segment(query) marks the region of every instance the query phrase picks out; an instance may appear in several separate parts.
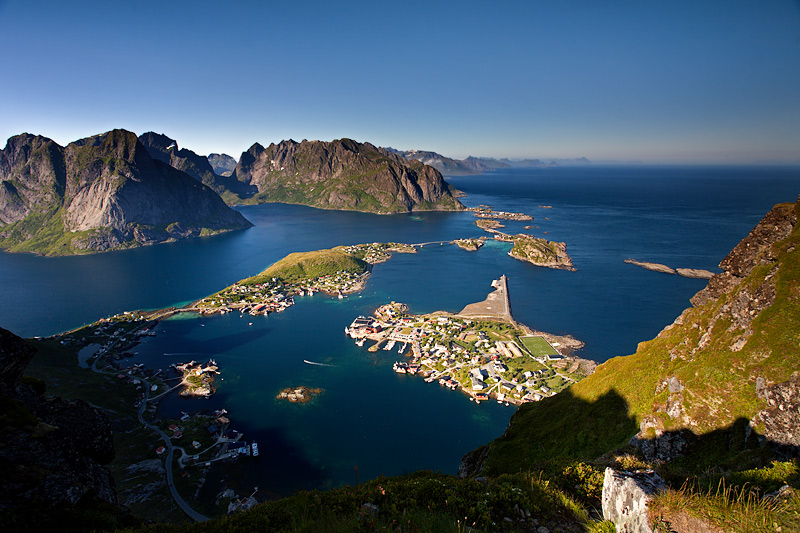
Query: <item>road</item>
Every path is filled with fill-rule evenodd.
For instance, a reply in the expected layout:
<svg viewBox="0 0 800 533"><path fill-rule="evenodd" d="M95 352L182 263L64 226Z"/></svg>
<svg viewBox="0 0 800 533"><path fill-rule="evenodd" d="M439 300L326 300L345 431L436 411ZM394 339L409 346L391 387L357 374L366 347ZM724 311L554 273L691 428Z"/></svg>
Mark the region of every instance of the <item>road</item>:
<svg viewBox="0 0 800 533"><path fill-rule="evenodd" d="M182 511L194 520L199 522L208 520L210 519L191 508L178 492L173 483L172 459L175 448L173 446L171 440L161 429L145 420L143 416L149 400L150 385L145 379L139 378L145 385L145 398L141 403L137 415L139 421L146 427L156 432L165 443L167 450L167 454L165 458L165 462L166 478L171 495ZM182 454L186 452L181 449Z"/></svg>
<svg viewBox="0 0 800 533"><path fill-rule="evenodd" d="M145 392L145 397L140 404L137 416L139 421L146 427L156 432L164 442L167 452L165 459L165 468L168 487L173 498L182 511L195 521L206 521L210 519L196 511L184 500L175 487L173 481L172 461L174 450L171 440L161 429L145 420L143 416L145 410L150 399L150 390L151 386L149 382L142 378L137 378L143 383ZM91 368L94 372L107 375L116 375L116 372L106 372L98 369L97 364L102 356L96 356ZM114 346L120 341L116 339L105 351L103 355L109 354ZM129 333L132 334L140 328Z"/></svg>

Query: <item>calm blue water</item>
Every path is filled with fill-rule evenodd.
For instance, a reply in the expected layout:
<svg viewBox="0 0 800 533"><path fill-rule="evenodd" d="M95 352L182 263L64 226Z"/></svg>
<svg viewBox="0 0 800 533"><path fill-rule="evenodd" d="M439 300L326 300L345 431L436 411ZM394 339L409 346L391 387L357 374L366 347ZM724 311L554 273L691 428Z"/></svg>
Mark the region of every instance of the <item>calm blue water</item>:
<svg viewBox="0 0 800 533"><path fill-rule="evenodd" d="M217 395L211 401L169 399L161 406L166 414L225 406L232 414L236 427L259 441L263 456L237 474L243 485L258 485L262 491L285 494L302 487L323 487L355 482L354 465L363 479L426 468L454 473L461 455L501 434L513 410L494 404L476 406L460 394L390 371L397 354L369 354L344 337L343 329L357 314L366 314L390 300L406 302L413 312L455 311L486 296L492 279L507 274L514 318L532 327L554 333L569 333L587 343L581 355L600 361L634 352L637 343L653 337L688 305L688 299L706 284L702 281L655 273L623 263L626 256L681 267L716 269L716 265L775 203L795 200L800 192L799 169L692 167L592 167L515 170L447 179L470 196L462 200L469 206L485 203L502 210L533 214L534 222L507 223L507 233L526 231L566 242L578 272L543 269L507 257L507 244L492 242L473 254L451 246L426 246L420 254L400 255L376 267L364 293L340 301L319 296L297 300L298 304L282 314L255 318L235 315L164 321L158 335L139 346L140 359L155 368L192 358L215 357L223 369ZM378 216L281 205L265 205L240 208L256 227L231 234L102 255L62 258L0 254L0 325L24 336L53 334L123 310L163 307L200 298L260 270L289 253L373 241L427 242L482 235L470 213L425 213L417 215ZM273 398L282 387L297 385L324 387L325 393L312 404L301 406L279 403ZM303 359L328 363L330 368L303 364ZM164 353L193 354L171 358Z"/></svg>

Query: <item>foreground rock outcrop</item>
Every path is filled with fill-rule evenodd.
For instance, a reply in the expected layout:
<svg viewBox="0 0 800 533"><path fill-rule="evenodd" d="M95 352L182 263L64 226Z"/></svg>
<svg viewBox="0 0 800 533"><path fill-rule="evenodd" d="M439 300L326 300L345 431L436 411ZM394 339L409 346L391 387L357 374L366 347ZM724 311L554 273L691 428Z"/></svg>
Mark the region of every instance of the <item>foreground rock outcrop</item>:
<svg viewBox="0 0 800 533"><path fill-rule="evenodd" d="M103 251L162 242L244 228L252 225L240 214L228 207L216 193L188 175L153 157L133 133L122 130L113 131L74 142L63 148L50 139L26 134L12 137L0 154L0 248L54 255Z"/></svg>
<svg viewBox="0 0 800 533"><path fill-rule="evenodd" d="M329 142L304 140L300 143L290 140L264 147L257 143L241 155L233 175L242 184L255 190L248 202L279 202L301 204L319 208L364 211L378 213L397 213L421 210L457 210L465 208L452 194L456 191L446 183L438 171L417 161L408 161L395 154L367 143L358 143L348 138Z"/></svg>
<svg viewBox="0 0 800 533"><path fill-rule="evenodd" d="M614 523L617 533L652 533L648 513L648 505L654 495L666 489L667 485L662 478L652 471L639 471L633 472L619 471L606 467L602 492L602 504L603 518Z"/></svg>
<svg viewBox="0 0 800 533"><path fill-rule="evenodd" d="M0 422L0 519L13 531L19 520L35 522L47 514L67 511L79 505L84 509L94 509L98 503L108 505L104 513L123 515L127 512L118 505L114 481L106 466L114 457L114 446L110 424L105 414L81 400L68 400L44 396L44 383L33 380L21 380L21 373L35 354L35 349L8 331L0 329L0 403L2 407ZM31 511L41 515L35 518L28 516Z"/></svg>

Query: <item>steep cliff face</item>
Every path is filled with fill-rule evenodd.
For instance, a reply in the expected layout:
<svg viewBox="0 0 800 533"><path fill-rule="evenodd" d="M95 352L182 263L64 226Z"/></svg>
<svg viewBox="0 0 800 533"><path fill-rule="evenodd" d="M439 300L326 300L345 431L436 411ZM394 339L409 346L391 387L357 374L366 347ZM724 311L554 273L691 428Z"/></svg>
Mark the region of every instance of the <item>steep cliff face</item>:
<svg viewBox="0 0 800 533"><path fill-rule="evenodd" d="M109 421L103 413L82 401L74 401L44 396L43 383L32 382L27 384L20 381L22 372L35 354L35 349L8 331L0 329L0 454L0 520L11 530L26 530L22 523L42 523L47 515L73 510L79 505L91 515L97 504L109 504L105 511L121 516L125 513L119 508L113 478L105 465L114 458L114 447Z"/></svg>
<svg viewBox="0 0 800 533"><path fill-rule="evenodd" d="M354 210L382 213L394 213L418 210L455 210L464 208L453 196L454 191L436 170L419 162L406 160L394 154L367 143L360 143L347 139L329 142L315 141L296 142L291 140L265 148L257 143L241 156L233 175L238 181L257 190L250 202L281 202L302 204L320 208Z"/></svg>
<svg viewBox="0 0 800 533"><path fill-rule="evenodd" d="M634 355L614 358L599 366L594 374L555 397L519 408L505 434L479 453L472 454L464 469L473 473L482 469L488 473L529 467L557 456L588 461L629 442L638 446L647 460L668 461L714 442L714 453L737 453L745 449L768 445L779 455L797 455L800 450L800 416L800 360L797 356L800 344L800 230L797 225L799 203L777 205L720 264L723 272L710 279L708 285L692 298L693 307L686 310L654 339L640 344Z"/></svg>
<svg viewBox="0 0 800 533"><path fill-rule="evenodd" d="M30 251L54 255L107 250L161 242L251 226L239 213L228 208L217 194L186 174L152 157L131 131L115 130L108 133L76 141L63 148L46 138L23 135L12 138L0 155L0 246L13 251Z"/></svg>
<svg viewBox="0 0 800 533"><path fill-rule="evenodd" d="M58 201L63 196L66 175L63 148L53 141L47 138L26 133L12 137L8 141L5 149L0 152L0 224L10 224L21 220L28 216L35 205L50 204Z"/></svg>

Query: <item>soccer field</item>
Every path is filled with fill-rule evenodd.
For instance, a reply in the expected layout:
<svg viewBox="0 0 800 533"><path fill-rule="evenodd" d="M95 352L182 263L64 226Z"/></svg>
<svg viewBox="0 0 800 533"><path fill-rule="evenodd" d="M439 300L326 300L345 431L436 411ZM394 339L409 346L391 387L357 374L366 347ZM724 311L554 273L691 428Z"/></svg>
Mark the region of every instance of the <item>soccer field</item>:
<svg viewBox="0 0 800 533"><path fill-rule="evenodd" d="M542 336L526 336L518 338L525 348L535 357L541 357L551 355L558 355L558 353Z"/></svg>

